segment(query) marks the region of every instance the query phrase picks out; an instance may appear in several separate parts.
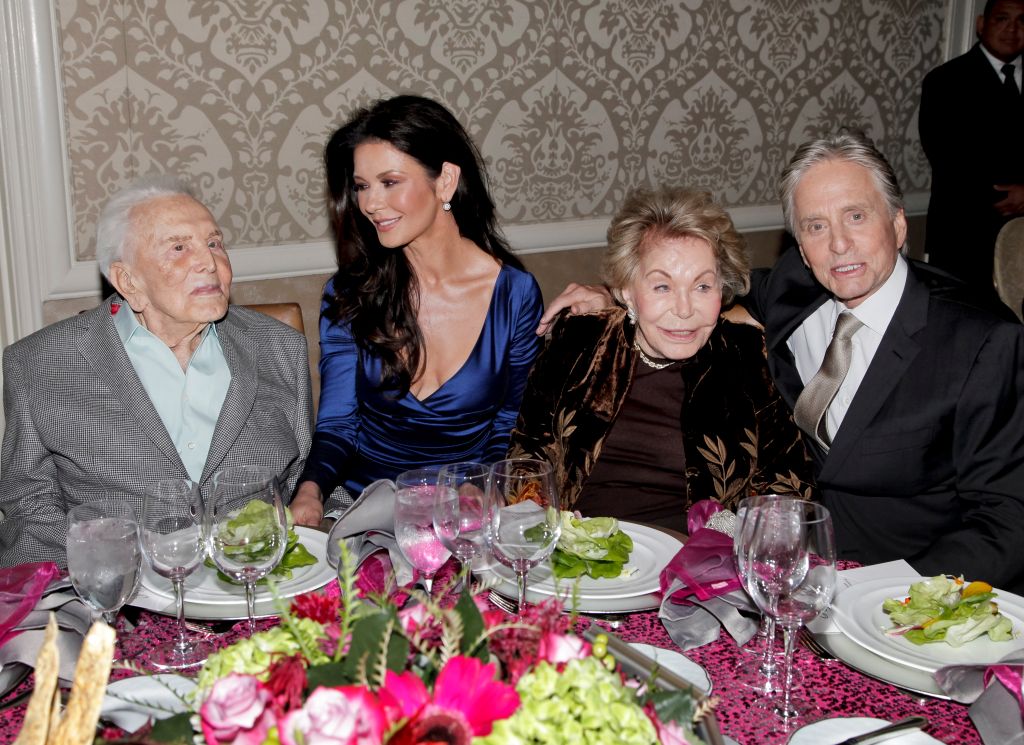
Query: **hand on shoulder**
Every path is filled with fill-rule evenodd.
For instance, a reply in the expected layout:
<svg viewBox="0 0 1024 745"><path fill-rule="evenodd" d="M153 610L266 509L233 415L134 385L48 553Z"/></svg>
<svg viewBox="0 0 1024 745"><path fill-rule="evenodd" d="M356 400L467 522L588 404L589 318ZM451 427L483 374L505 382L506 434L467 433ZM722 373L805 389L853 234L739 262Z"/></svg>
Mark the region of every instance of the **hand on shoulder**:
<svg viewBox="0 0 1024 745"><path fill-rule="evenodd" d="M606 288L600 285L582 285L571 283L546 307L536 331L537 335L544 335L549 331L556 316L567 307L573 315L601 310L614 304L614 300Z"/></svg>

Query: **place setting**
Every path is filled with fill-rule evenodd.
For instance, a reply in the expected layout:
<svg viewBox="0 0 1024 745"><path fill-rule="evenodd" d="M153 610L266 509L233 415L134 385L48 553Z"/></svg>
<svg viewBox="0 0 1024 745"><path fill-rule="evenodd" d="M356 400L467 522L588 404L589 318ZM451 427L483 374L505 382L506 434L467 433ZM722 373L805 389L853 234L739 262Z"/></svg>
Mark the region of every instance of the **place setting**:
<svg viewBox="0 0 1024 745"><path fill-rule="evenodd" d="M245 620L276 616L278 610L275 596L282 600L323 587L336 576L327 559L327 533L303 526L291 525L277 479L259 467L242 467L216 472L210 503L197 505L190 514L195 523L153 542L155 546L173 545L179 553L172 555L170 564L151 551L145 552L147 561L141 569L137 592L129 602L133 606L166 614L178 614L176 592L180 589L184 617L198 621ZM163 490L173 489L186 493L195 488L186 480L153 484L146 499L154 498ZM204 541L171 539L190 536L193 531L203 531ZM168 510L161 512L163 525L169 524ZM186 523L188 515L177 518Z"/></svg>

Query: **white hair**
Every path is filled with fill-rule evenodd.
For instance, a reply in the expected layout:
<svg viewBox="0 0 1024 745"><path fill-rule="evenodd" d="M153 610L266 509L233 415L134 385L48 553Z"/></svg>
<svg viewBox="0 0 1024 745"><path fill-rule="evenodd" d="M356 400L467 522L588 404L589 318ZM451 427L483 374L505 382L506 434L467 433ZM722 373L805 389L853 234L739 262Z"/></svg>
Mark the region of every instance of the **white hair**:
<svg viewBox="0 0 1024 745"><path fill-rule="evenodd" d="M193 189L179 178L170 175L157 173L148 175L136 180L114 195L107 203L102 211L97 224L96 258L101 272L109 280L110 265L115 261L123 260L133 221L132 212L142 204L156 198L183 195L198 199Z"/></svg>

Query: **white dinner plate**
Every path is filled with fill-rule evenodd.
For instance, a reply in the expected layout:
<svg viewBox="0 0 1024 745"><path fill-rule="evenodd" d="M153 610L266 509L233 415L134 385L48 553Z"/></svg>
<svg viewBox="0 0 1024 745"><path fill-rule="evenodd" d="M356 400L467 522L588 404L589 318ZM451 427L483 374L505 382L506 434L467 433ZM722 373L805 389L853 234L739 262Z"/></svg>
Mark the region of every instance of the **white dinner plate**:
<svg viewBox="0 0 1024 745"><path fill-rule="evenodd" d="M633 540L633 548L626 566L635 570L629 577L595 579L585 576L577 579L554 580L550 562L545 562L529 572L527 588L537 595L571 598L575 584L577 598L581 601L611 601L648 596L660 590L659 577L662 570L683 546L678 540L665 532L646 526L620 520L619 527ZM494 562L491 569L499 578L515 586L516 576L514 570Z"/></svg>
<svg viewBox="0 0 1024 745"><path fill-rule="evenodd" d="M246 616L244 587L218 579L216 570L203 565L185 581L186 615L191 618L211 620L241 618ZM300 541L317 560L316 564L295 569L291 579L275 583L278 597L284 599L317 589L329 583L335 576L335 571L326 560L327 534L311 528L295 526ZM144 567L138 594L130 604L164 613L174 613L173 591L169 580L158 575L147 566ZM273 598L268 587L259 584L256 595L256 613L260 616L277 614Z"/></svg>
<svg viewBox="0 0 1024 745"><path fill-rule="evenodd" d="M1002 590L994 589L999 610L1013 623L1015 637L1009 641L993 642L986 635L958 647L953 647L943 642L916 645L901 636L888 636L885 631L893 627L892 619L881 609L884 599L906 597L911 584L922 580L919 576L906 578L881 579L857 584L843 590L836 596L834 603L834 620L842 632L855 642L871 652L894 662L931 673L946 665L961 664L994 663L1010 653L1024 648L1024 598Z"/></svg>
<svg viewBox="0 0 1024 745"><path fill-rule="evenodd" d="M862 735L889 724L887 720L863 717L839 718L822 720L803 727L792 734L787 745L836 745L851 737ZM943 745L940 741L917 729L897 733L884 740L885 745Z"/></svg>
<svg viewBox="0 0 1024 745"><path fill-rule="evenodd" d="M814 634L816 639L839 660L849 667L877 680L894 685L906 691L932 697L946 699L951 698L938 687L932 674L918 669L905 666L871 652L853 641L844 634L838 633L830 633Z"/></svg>
<svg viewBox="0 0 1024 745"><path fill-rule="evenodd" d="M710 695L712 688L712 682L705 669L679 652L642 643L632 643L629 645L637 651L654 660L662 668L676 674L697 688L705 695Z"/></svg>

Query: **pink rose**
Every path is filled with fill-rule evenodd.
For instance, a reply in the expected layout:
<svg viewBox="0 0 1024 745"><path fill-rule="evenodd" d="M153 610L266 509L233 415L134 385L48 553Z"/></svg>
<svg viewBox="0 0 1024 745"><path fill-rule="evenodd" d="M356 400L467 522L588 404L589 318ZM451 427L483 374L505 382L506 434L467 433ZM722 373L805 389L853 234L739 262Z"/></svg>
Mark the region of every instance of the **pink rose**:
<svg viewBox="0 0 1024 745"><path fill-rule="evenodd" d="M582 659L591 655L591 645L580 637L549 632L542 636L538 649L538 659L557 665L575 659Z"/></svg>
<svg viewBox="0 0 1024 745"><path fill-rule="evenodd" d="M429 615L426 606L420 603L413 605L404 607L398 612L398 616L406 635L411 635L429 619Z"/></svg>
<svg viewBox="0 0 1024 745"><path fill-rule="evenodd" d="M677 722L671 721L663 723L658 720L657 717L652 717L652 721L655 726L658 737L658 742L662 745L689 745L689 742L685 736L681 727Z"/></svg>
<svg viewBox="0 0 1024 745"><path fill-rule="evenodd" d="M216 681L199 711L202 730L208 745L261 745L267 732L274 724L274 717L268 706L272 698L270 692L253 675L231 674Z"/></svg>
<svg viewBox="0 0 1024 745"><path fill-rule="evenodd" d="M301 709L294 710L279 721L279 737L282 745L374 745L379 745L382 741L387 724L382 708L376 698L364 687L348 686L335 688L319 687L309 696Z"/></svg>

